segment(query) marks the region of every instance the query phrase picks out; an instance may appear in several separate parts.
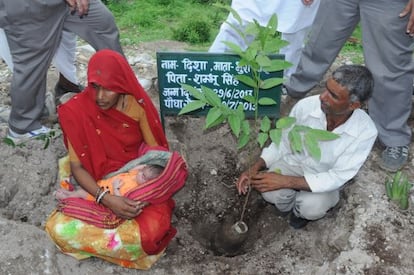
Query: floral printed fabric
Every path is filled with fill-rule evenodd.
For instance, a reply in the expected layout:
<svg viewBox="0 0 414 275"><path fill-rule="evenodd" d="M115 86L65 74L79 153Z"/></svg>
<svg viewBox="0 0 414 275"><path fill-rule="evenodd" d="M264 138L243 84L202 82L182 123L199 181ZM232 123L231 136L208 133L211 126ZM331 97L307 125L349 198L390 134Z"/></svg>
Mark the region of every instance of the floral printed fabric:
<svg viewBox="0 0 414 275"><path fill-rule="evenodd" d="M125 267L148 270L162 255L164 250L157 254L153 255L146 254L142 248L139 226L135 220L127 220L115 229L102 229L63 214L55 210L49 217L46 224L46 231L62 252L79 260L94 256Z"/></svg>

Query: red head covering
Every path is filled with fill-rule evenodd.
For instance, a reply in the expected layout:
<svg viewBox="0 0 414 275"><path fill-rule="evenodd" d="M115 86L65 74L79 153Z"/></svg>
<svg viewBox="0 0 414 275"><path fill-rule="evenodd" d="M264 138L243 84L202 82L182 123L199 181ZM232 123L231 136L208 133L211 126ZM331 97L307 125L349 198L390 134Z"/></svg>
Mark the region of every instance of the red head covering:
<svg viewBox="0 0 414 275"><path fill-rule="evenodd" d="M129 161L138 157L138 150L143 141L142 134L138 123L128 116L115 109L103 110L95 104L96 91L90 84L94 83L114 92L133 95L145 112L153 135L159 145L168 148L168 144L156 109L148 95L139 83L133 71L124 57L115 51L105 49L99 51L93 55L88 64L88 85L83 92L75 96L66 103L58 108L59 119L64 135L65 144L69 140L84 168L98 181L105 175L118 169Z"/></svg>

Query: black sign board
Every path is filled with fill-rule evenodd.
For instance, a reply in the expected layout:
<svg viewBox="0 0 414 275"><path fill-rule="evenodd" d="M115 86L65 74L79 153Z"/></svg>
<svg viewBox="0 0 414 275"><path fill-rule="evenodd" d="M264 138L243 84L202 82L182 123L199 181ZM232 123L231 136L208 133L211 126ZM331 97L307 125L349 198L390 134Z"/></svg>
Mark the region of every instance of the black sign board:
<svg viewBox="0 0 414 275"><path fill-rule="evenodd" d="M253 95L253 88L246 85L238 81L234 76L239 74L250 75L250 67L246 66L238 66L239 56L235 54L198 52L157 52L157 65L161 119L165 116L178 114L185 105L193 99L186 90L180 84L187 84L197 88L204 86L208 87L215 91L224 104L234 109L242 103L248 117L253 117L254 113L254 106L250 103L243 100L242 98L247 95ZM276 105L264 106L259 106L259 115L275 118L280 117L280 108L281 84L277 87L259 92L259 97L269 97L274 99L277 103ZM262 72L261 78L266 79L272 77L283 77L283 71L268 73ZM205 115L207 112L207 108L190 113L196 115ZM271 58L283 59L284 55L272 55Z"/></svg>

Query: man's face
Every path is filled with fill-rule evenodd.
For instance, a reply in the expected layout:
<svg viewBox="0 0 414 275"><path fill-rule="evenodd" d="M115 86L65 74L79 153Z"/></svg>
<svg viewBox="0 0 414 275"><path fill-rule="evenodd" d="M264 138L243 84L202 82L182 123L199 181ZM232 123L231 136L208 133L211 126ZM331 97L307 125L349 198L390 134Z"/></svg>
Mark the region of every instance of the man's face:
<svg viewBox="0 0 414 275"><path fill-rule="evenodd" d="M333 78L329 78L326 83L326 87L324 91L320 94L321 107L322 111L327 115L340 116L348 114L353 111L352 105L349 98L349 93L347 89L336 82Z"/></svg>

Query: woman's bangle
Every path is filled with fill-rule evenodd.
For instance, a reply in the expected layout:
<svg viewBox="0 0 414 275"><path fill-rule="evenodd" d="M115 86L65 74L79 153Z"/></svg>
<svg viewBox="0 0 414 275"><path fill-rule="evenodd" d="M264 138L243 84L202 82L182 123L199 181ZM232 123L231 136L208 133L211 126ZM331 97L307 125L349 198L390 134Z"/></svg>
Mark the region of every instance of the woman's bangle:
<svg viewBox="0 0 414 275"><path fill-rule="evenodd" d="M100 194L97 200L95 201L99 204L105 195L111 191L108 190L106 190L101 193Z"/></svg>
<svg viewBox="0 0 414 275"><path fill-rule="evenodd" d="M95 197L95 201L98 202L98 198L102 192L103 188L101 187L99 187L96 192Z"/></svg>

